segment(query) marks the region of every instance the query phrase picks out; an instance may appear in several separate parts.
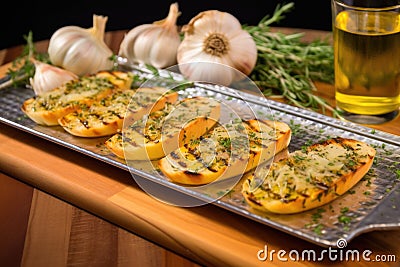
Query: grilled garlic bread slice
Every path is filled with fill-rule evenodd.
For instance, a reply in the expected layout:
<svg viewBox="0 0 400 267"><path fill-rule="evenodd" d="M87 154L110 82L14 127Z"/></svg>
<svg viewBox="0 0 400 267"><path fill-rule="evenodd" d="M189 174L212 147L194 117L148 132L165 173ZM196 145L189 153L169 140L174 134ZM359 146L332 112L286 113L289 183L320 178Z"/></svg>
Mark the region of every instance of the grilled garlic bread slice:
<svg viewBox="0 0 400 267"><path fill-rule="evenodd" d="M149 113L151 109L156 110L163 108L166 102L172 103L176 102L178 98L178 94L163 87L157 87L143 88L132 90L118 90L107 96L99 101L95 102L87 109L79 110L68 114L60 118L58 122L66 131L73 135L83 137L100 137L114 134L122 130L123 122L127 115L131 121L139 120L145 115Z"/></svg>
<svg viewBox="0 0 400 267"><path fill-rule="evenodd" d="M129 160L154 160L164 157L165 155L181 146L186 142L197 138L213 127L220 117L220 103L214 99L202 97L184 98L176 104L167 104L163 110L152 110L147 118L142 120L137 121L123 129L122 133L117 134L108 139L105 143L109 150L119 157Z"/></svg>
<svg viewBox="0 0 400 267"><path fill-rule="evenodd" d="M163 174L173 181L181 184L192 185L201 185L210 183L219 179L224 179L236 177L254 168L258 165L272 158L277 153L281 151L287 147L291 138L291 131L288 125L282 122L265 120L252 119L247 121L237 121L223 125L219 124L206 134L197 139L193 140L159 160L159 167Z"/></svg>
<svg viewBox="0 0 400 267"><path fill-rule="evenodd" d="M27 116L38 124L50 126L58 125L58 119L67 114L79 109L89 106L100 99L110 94L117 89L126 89L130 88L133 79L132 74L120 71L101 71L95 74L81 77L70 81L59 87L35 97L25 100L21 108L22 110Z"/></svg>
<svg viewBox="0 0 400 267"><path fill-rule="evenodd" d="M273 163L270 168L262 168L257 172L244 181L242 188L243 195L248 204L255 209L267 212L286 214L296 213L318 207L330 202L346 192L351 188L367 173L371 166L376 153L375 149L365 143L356 140L341 138L328 139L327 141L312 145L305 151L301 150L290 153L289 157Z"/></svg>

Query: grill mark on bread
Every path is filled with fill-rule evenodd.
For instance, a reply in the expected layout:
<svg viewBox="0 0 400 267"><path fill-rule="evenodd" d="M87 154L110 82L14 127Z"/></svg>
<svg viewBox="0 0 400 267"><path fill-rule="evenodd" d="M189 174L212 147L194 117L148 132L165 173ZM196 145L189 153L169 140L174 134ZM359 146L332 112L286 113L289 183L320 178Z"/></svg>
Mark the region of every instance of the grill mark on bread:
<svg viewBox="0 0 400 267"><path fill-rule="evenodd" d="M59 123L70 134L82 137L97 137L115 134L122 129L124 119L135 121L143 117L150 109L154 104L154 110L161 109L166 102L175 102L178 96L176 92L170 92L165 88L158 87L150 88L142 88L138 89L118 90L95 103L87 109L83 110L79 110L60 118ZM154 103L158 99L157 105Z"/></svg>
<svg viewBox="0 0 400 267"><path fill-rule="evenodd" d="M270 121L254 120L236 122L222 126L217 126L209 132L196 140L183 146L179 154L168 155L159 161L160 170L170 179L175 182L184 184L195 185L207 184L218 179L227 179L233 177L237 177L269 159L275 154L286 148L290 140L290 129L287 124L280 122L276 122L276 126ZM200 144L202 140L210 139L215 144L213 160L209 161L207 153L202 155ZM192 179L187 173L196 173L201 174L201 178ZM181 168L179 163L173 161L183 161L187 161L187 168ZM231 134L228 134L225 129L231 129Z"/></svg>
<svg viewBox="0 0 400 267"><path fill-rule="evenodd" d="M292 152L289 157L274 163L271 167L269 172L263 171L254 174L248 179L243 184L242 192L249 205L264 212L285 213L295 213L321 206L333 200L346 192L360 180L368 171L372 164L376 152L372 147L365 143L356 140L337 137L309 146L305 152L300 150ZM260 186L257 181L263 181ZM253 204L258 202L258 205Z"/></svg>
<svg viewBox="0 0 400 267"><path fill-rule="evenodd" d="M50 126L58 125L58 120L65 115L80 109L85 109L92 105L93 103L110 94L116 90L129 88L132 81L131 75L127 73L119 71L102 71L95 74L84 76L68 82L61 86L43 94L26 100L21 107L21 109L27 116L38 124Z"/></svg>
<svg viewBox="0 0 400 267"><path fill-rule="evenodd" d="M220 114L220 105L217 100L210 98L197 96L199 97L185 98L158 111L150 112L146 119L140 120L130 125L123 130L123 135L131 138L123 145L124 153L120 150L121 146L115 145L115 151L113 148L113 142L116 141L120 142L121 140L110 138L105 144L118 156L133 160L151 160L158 159L175 150L178 146L187 144L191 140L197 138L202 134L209 130L219 120ZM134 139L137 139L138 146L131 145L129 142ZM181 165L184 163L176 163ZM172 153L171 157L175 156Z"/></svg>

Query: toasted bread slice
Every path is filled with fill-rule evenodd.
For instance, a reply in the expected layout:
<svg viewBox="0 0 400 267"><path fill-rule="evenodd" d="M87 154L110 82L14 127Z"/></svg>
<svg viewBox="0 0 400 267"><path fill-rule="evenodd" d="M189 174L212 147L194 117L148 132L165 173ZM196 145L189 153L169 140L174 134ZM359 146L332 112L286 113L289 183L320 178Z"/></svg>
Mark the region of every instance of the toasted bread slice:
<svg viewBox="0 0 400 267"><path fill-rule="evenodd" d="M236 177L254 168L258 165L272 158L277 153L281 151L287 147L291 138L291 131L288 125L282 122L274 121L251 119L253 120L235 122L224 125L218 125L201 137L190 142L167 155L166 157L159 160L159 167L163 174L173 181L181 184L192 185L201 185L210 183L219 179L224 179Z"/></svg>
<svg viewBox="0 0 400 267"><path fill-rule="evenodd" d="M72 80L57 88L33 98L27 99L23 104L21 108L22 110L27 116L38 124L50 126L58 125L58 119L76 110L87 107L102 98L110 94L117 89L126 89L130 88L133 79L132 74L119 71L102 71L95 74L78 78L79 79Z"/></svg>
<svg viewBox="0 0 400 267"><path fill-rule="evenodd" d="M296 213L318 207L330 202L346 192L351 188L367 173L371 166L376 152L374 148L365 143L356 140L341 138L334 138L324 142L312 145L305 151L300 150L290 153L289 157L274 163L269 167L260 169L260 171L254 174L244 181L242 189L243 196L250 206L260 211L284 214Z"/></svg>
<svg viewBox="0 0 400 267"><path fill-rule="evenodd" d="M116 156L129 160L153 160L161 158L189 141L197 138L213 127L220 117L220 103L214 99L202 97L194 97L184 99L175 104L166 105L164 109L160 110L152 110L147 118L143 120L137 121L123 129L122 133L118 133L106 141L106 145Z"/></svg>
<svg viewBox="0 0 400 267"><path fill-rule="evenodd" d="M154 111L163 108L166 102L173 103L177 101L178 97L177 93L161 87L153 87L151 88L142 88L135 90L118 90L107 96L99 101L93 103L88 109L80 110L70 113L60 118L58 122L66 131L73 135L83 137L98 137L112 135L122 130L123 123L126 115L130 116L130 119L134 121L139 120L145 115L149 113L152 107Z"/></svg>

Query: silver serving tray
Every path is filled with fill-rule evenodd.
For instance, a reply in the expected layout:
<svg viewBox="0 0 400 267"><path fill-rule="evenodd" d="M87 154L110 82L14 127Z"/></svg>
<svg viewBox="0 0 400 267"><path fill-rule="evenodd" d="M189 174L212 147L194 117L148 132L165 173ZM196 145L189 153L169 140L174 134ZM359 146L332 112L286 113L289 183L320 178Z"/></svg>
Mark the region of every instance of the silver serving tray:
<svg viewBox="0 0 400 267"><path fill-rule="evenodd" d="M49 127L37 125L23 114L20 108L23 102L34 95L30 88L7 88L0 91L0 121L3 123L131 172L134 179L145 191L164 202L181 206L192 206L212 204L253 220L324 247L333 246L343 246L343 242L349 242L355 237L365 232L400 228L400 190L399 186L400 176L400 136L394 135L349 122L336 119L315 112L266 99L255 94L225 87L202 83L195 83L179 91L181 97L198 95L212 97L224 102L244 116L253 116L246 111L249 106L261 118L273 118L287 123L292 128L293 134L288 151L300 149L305 145L336 136L356 139L370 144L377 149L376 161L367 175L350 191L329 204L320 208L292 215L261 214L250 209L243 199L241 192L241 184L244 177L235 183L221 182L207 188L183 186L170 182L154 168L153 163L126 162L118 158L108 151L104 144L108 137L98 138L81 138L70 135L59 126ZM171 79L181 82L181 77L177 74L166 71L159 70L157 79L153 80L154 73L144 66L127 64L120 61L120 69L131 71L152 81L167 86ZM244 101L247 107L242 109Z"/></svg>

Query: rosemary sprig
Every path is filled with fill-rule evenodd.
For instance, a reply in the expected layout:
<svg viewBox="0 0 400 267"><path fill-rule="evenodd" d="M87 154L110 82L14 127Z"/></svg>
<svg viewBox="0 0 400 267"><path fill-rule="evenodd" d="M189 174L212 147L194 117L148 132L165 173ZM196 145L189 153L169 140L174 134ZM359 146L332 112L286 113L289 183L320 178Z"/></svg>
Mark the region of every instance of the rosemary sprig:
<svg viewBox="0 0 400 267"><path fill-rule="evenodd" d="M313 81L320 81L332 83L334 78L333 63L333 47L327 41L317 40L307 43L300 41L305 33L285 34L271 31L270 25L278 22L284 19L286 13L292 10L294 6L293 2L282 6L278 5L272 15L267 15L256 26L250 26L244 25L244 29L248 31L256 42L258 53L258 58L256 66L250 75L250 77L266 96L284 98L291 104L304 108L323 111L330 110L334 116L339 116L338 111L333 108L323 99L315 95L316 88Z"/></svg>
<svg viewBox="0 0 400 267"><path fill-rule="evenodd" d="M17 86L29 84L29 78L34 76L35 70L35 66L31 59L36 59L36 60L48 63L50 62L47 53L38 53L34 45L32 32L31 31L26 35L22 36L25 39L26 43L21 54L17 58L13 60L11 65L6 74L11 78L6 82L1 84L0 89L10 86Z"/></svg>

